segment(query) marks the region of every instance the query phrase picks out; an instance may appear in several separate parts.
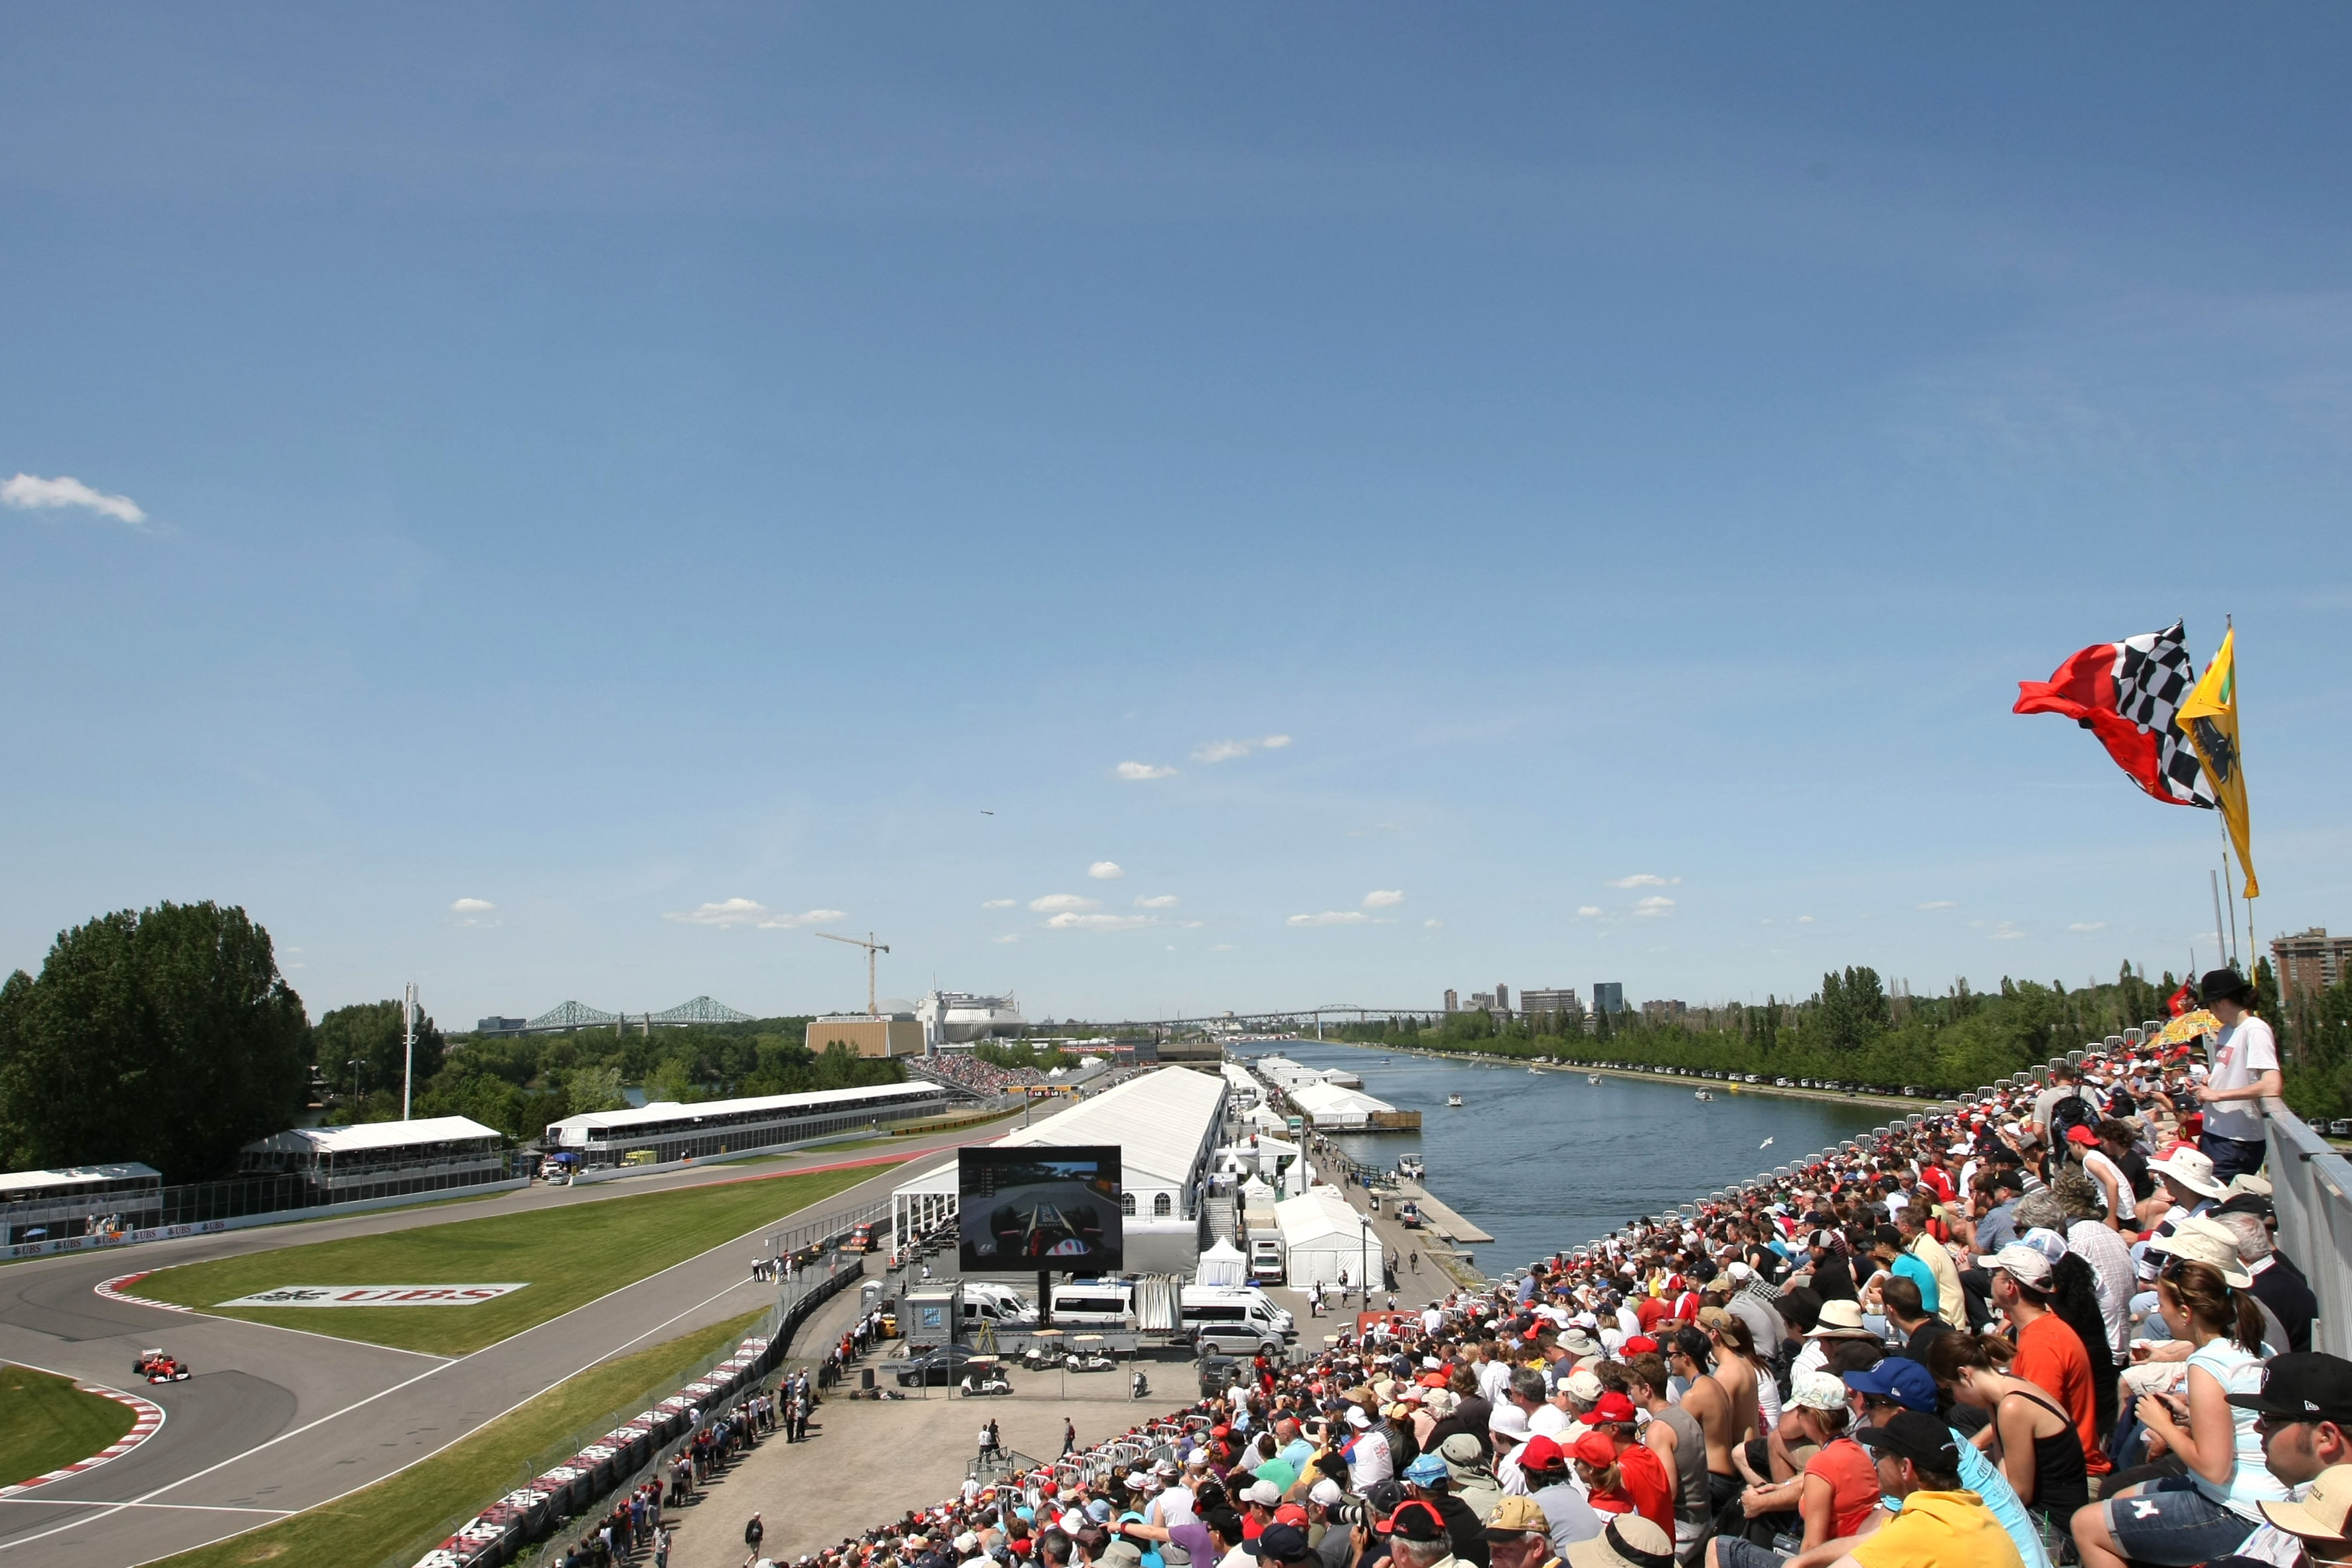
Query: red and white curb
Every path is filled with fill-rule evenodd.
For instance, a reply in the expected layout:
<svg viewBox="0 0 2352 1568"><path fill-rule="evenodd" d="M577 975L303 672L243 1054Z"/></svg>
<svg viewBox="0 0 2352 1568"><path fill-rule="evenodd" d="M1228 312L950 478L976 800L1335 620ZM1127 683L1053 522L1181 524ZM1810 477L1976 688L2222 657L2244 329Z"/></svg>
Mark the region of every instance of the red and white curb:
<svg viewBox="0 0 2352 1568"><path fill-rule="evenodd" d="M134 1449L159 1430L165 1421L165 1412L151 1401L105 1386L79 1383L75 1385L82 1391L112 1399L132 1409L135 1418L132 1427L123 1437L98 1454L19 1483L0 1488L0 1499L10 1498L31 1489L96 1468Z"/></svg>
<svg viewBox="0 0 2352 1568"><path fill-rule="evenodd" d="M152 1270L143 1270L102 1281L94 1287L95 1293L107 1300L190 1315L193 1310L182 1305L152 1300L131 1294L124 1289L147 1277Z"/></svg>

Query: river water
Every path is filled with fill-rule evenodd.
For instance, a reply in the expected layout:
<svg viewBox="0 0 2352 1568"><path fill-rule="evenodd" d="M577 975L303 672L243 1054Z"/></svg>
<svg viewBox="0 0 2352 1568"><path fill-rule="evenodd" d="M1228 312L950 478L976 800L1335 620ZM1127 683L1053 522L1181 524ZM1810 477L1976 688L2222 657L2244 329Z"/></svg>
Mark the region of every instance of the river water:
<svg viewBox="0 0 2352 1568"><path fill-rule="evenodd" d="M1304 1039L1236 1047L1243 1056L1280 1054L1308 1067L1346 1068L1362 1078L1364 1091L1398 1108L1423 1112L1420 1133L1340 1135L1332 1141L1353 1159L1388 1169L1405 1152L1420 1152L1427 1163L1427 1190L1497 1239L1474 1250L1480 1267L1497 1271L1597 1237L1640 1215L1659 1213L1868 1131L1894 1118L1888 1109L1733 1092L1713 1082L1714 1101L1697 1102L1693 1080L1637 1081L1565 1069L1531 1074L1524 1064L1475 1064ZM1465 1100L1459 1110L1445 1103L1455 1091Z"/></svg>

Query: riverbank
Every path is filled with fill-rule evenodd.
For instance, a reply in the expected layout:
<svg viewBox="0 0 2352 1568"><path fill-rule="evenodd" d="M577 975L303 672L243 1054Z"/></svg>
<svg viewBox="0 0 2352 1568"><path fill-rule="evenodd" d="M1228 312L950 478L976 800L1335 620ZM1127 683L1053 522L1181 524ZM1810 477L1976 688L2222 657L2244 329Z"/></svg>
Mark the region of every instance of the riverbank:
<svg viewBox="0 0 2352 1568"><path fill-rule="evenodd" d="M1883 1107L1906 1113L1927 1112L1958 1105L1957 1100L1894 1096L1863 1092L1826 1090L1763 1083L1755 1084L1574 1063L1553 1065L1517 1058L1471 1052L1442 1051L1415 1047L1324 1041L1354 1048L1489 1067L1524 1067L1544 1075L1591 1074L1643 1083L1684 1084L1747 1096L1762 1096L1848 1106Z"/></svg>

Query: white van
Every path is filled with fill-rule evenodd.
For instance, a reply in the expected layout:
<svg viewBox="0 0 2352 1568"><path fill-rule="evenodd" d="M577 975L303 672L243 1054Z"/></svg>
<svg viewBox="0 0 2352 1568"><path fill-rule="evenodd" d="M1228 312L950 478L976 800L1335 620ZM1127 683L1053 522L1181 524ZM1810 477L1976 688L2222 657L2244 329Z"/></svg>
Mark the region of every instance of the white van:
<svg viewBox="0 0 2352 1568"><path fill-rule="evenodd" d="M1056 1326L1115 1329L1131 1327L1134 1310L1134 1283L1126 1279L1075 1281L1055 1286L1052 1294L1052 1318Z"/></svg>
<svg viewBox="0 0 2352 1568"><path fill-rule="evenodd" d="M986 1291L975 1293L973 1281L966 1281L961 1316L967 1332L976 1331L981 1322L989 1322L1000 1328L1034 1327L1036 1320L1034 1309L1016 1295L1001 1296Z"/></svg>
<svg viewBox="0 0 2352 1568"><path fill-rule="evenodd" d="M1285 1352L1285 1342L1297 1332L1291 1314L1276 1305L1263 1290L1244 1287L1187 1287L1181 1292L1182 1326L1193 1332L1200 1347L1227 1354L1250 1355L1262 1352L1278 1360Z"/></svg>

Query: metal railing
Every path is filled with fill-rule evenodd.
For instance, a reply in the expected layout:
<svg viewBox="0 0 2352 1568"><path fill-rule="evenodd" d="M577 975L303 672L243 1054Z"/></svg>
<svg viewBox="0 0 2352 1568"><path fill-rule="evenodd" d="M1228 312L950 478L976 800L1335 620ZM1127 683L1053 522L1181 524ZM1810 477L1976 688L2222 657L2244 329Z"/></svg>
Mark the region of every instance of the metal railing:
<svg viewBox="0 0 2352 1568"><path fill-rule="evenodd" d="M2304 1272L2319 1303L2313 1332L2313 1348L2352 1358L2352 1162L2331 1149L2313 1128L2275 1100L2266 1105L2267 1177L2273 1184L2280 1251Z"/></svg>

